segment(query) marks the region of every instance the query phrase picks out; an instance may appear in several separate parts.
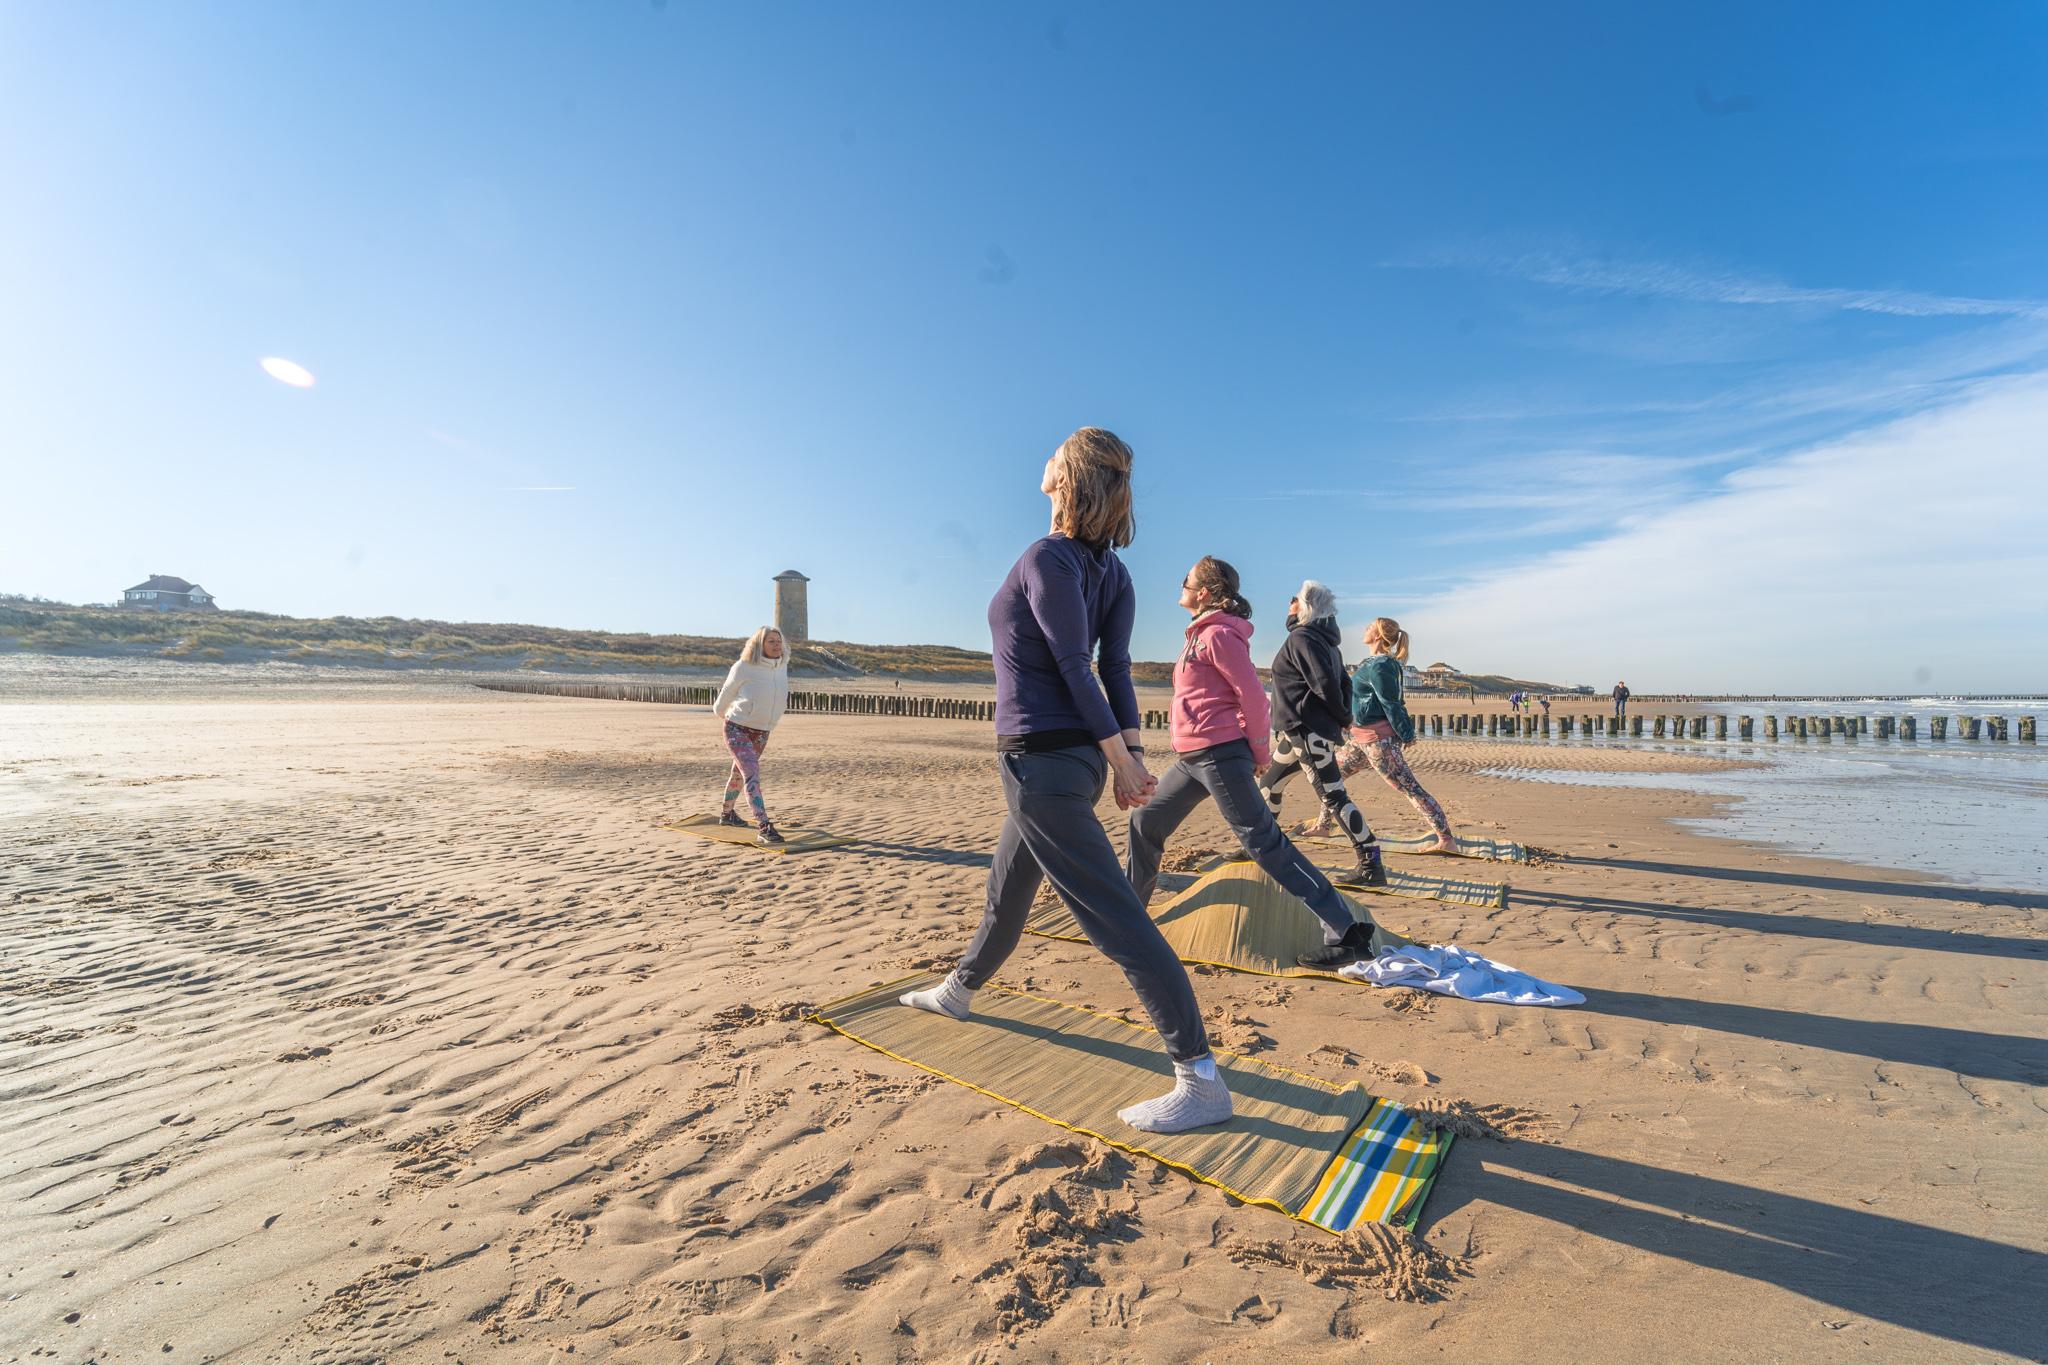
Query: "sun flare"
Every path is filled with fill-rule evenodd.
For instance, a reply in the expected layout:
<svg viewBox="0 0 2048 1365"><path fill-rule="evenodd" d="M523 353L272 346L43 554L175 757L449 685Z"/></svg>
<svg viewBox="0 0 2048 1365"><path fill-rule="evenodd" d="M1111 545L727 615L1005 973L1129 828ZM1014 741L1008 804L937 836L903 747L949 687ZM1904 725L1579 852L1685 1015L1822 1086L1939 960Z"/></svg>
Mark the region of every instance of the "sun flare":
<svg viewBox="0 0 2048 1365"><path fill-rule="evenodd" d="M260 362L261 368L273 378L286 385L303 389L314 387L316 379L307 369L292 361L278 357L265 357Z"/></svg>

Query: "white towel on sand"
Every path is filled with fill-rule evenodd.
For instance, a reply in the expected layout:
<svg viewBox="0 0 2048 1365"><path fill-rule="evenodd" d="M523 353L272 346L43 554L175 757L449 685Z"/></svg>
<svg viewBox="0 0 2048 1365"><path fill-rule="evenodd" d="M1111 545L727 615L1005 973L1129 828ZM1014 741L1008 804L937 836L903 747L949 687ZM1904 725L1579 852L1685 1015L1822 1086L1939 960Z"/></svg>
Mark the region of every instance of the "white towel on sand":
<svg viewBox="0 0 2048 1365"><path fill-rule="evenodd" d="M1370 961L1351 963L1340 969L1338 975L1380 986L1404 986L1481 1002L1531 1006L1565 1006L1585 1003L1583 993L1544 981L1455 945L1409 945L1389 948Z"/></svg>

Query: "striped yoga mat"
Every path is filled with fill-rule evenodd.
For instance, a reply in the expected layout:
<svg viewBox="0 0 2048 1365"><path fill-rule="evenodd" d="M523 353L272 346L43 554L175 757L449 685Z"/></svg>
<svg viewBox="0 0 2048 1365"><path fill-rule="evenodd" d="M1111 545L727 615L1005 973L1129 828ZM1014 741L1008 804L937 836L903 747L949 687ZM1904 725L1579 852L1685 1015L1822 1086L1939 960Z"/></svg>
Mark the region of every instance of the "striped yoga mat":
<svg viewBox="0 0 2048 1365"><path fill-rule="evenodd" d="M1387 882L1384 887L1366 888L1343 879L1350 863L1340 868L1318 860L1318 865L1333 882L1347 891L1358 891L1468 905L1481 908L1506 908L1509 889L1507 884L1467 878L1424 875L1388 865L1384 867ZM1311 841L1309 852L1313 862L1325 851L1316 845L1325 841ZM1241 855L1229 865L1250 865ZM1352 847L1346 840L1342 845L1345 855L1350 855Z"/></svg>
<svg viewBox="0 0 2048 1365"><path fill-rule="evenodd" d="M1458 856L1479 860L1526 863L1530 860L1527 848L1513 841L1476 838L1459 835L1454 837ZM1416 853L1433 846L1436 841L1433 833L1415 836L1378 836L1378 842L1384 850L1402 853ZM1292 837L1298 842L1338 845L1349 848L1349 841L1341 836L1303 834Z"/></svg>
<svg viewBox="0 0 2048 1365"><path fill-rule="evenodd" d="M1387 881L1386 887L1370 888L1356 886L1344 880L1342 871L1332 874L1333 882L1350 890L1371 891L1398 896L1435 900L1484 908L1506 908L1509 887L1505 884L1471 879L1426 876L1387 866L1385 870Z"/></svg>
<svg viewBox="0 0 2048 1365"><path fill-rule="evenodd" d="M762 845L757 842L756 832L751 826L723 826L715 815L695 814L676 821L664 823L659 827L703 839L747 847L774 854L800 853L836 847L856 842L853 838L806 827L787 826L781 829L785 842L779 845Z"/></svg>
<svg viewBox="0 0 2048 1365"><path fill-rule="evenodd" d="M1152 905L1147 912L1181 961L1264 975L1330 979L1330 974L1298 966L1297 957L1324 945L1321 923L1306 905L1250 861L1218 864L1173 898ZM1037 906L1026 920L1026 932L1050 938L1086 942L1086 936L1063 901Z"/></svg>
<svg viewBox="0 0 2048 1365"><path fill-rule="evenodd" d="M1172 1071L1156 1032L1113 1016L990 984L976 994L974 1015L962 1022L900 1005L898 995L937 983L937 975L924 972L820 1007L812 1018L858 1043L1062 1127L1172 1167L1244 1199L1337 1234L1369 1222L1412 1227L1452 1137L1426 1131L1401 1106L1348 1086L1219 1050L1215 1055L1237 1106L1232 1121L1180 1134L1158 1136L1131 1129L1115 1116L1118 1108L1170 1086Z"/></svg>
<svg viewBox="0 0 2048 1365"><path fill-rule="evenodd" d="M1388 1100L1377 1100L1326 1171L1298 1218L1337 1234L1364 1223L1373 1222L1409 1227L1428 1196L1451 1136L1424 1128L1406 1109Z"/></svg>

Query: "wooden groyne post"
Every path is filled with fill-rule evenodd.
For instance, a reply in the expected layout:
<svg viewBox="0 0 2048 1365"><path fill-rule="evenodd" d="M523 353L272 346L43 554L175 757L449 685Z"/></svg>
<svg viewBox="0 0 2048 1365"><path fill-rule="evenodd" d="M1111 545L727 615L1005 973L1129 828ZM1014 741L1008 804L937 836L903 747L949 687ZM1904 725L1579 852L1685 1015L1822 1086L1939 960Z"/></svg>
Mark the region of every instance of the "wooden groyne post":
<svg viewBox="0 0 2048 1365"><path fill-rule="evenodd" d="M1560 712L1554 717L1533 714L1441 713L1416 718L1422 731L1436 735L1603 740L1642 739L1705 740L1710 722L1714 740L1750 743L1758 738L1757 718L1752 714L1634 715L1624 718L1610 715ZM1908 713L1806 715L1766 713L1762 717L1762 738L1768 741L1816 739L1825 743L1834 739L1917 742L1922 735L1920 718ZM1926 739L1945 743L1953 719L1956 738L1978 742L2037 744L2038 716L1938 714L1928 717ZM500 686L502 690L555 692L562 695L616 696L631 692L634 699L709 701L714 688L588 684L521 684ZM871 699L886 704L881 713L992 719L992 703L947 699L884 698ZM861 697L819 695L833 700L835 708L858 709ZM1146 712L1146 728L1166 725L1165 712ZM790 709L805 709L794 693Z"/></svg>
<svg viewBox="0 0 2048 1365"><path fill-rule="evenodd" d="M872 715L993 722L995 705L990 699L834 692L791 691L786 709L793 713ZM473 684L482 690L583 699L708 706L716 700L717 686L696 684L493 681ZM1149 727L1156 715L1163 726L1164 713L1148 713L1144 720Z"/></svg>

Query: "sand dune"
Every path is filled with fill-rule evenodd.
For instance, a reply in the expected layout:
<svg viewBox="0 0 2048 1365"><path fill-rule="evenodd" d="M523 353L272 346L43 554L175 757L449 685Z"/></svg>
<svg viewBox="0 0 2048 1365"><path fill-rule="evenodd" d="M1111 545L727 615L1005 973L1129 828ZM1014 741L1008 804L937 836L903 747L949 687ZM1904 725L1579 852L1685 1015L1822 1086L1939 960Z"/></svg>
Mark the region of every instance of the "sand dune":
<svg viewBox="0 0 2048 1365"><path fill-rule="evenodd" d="M1668 767L1692 756L1425 742L1412 753L1461 826L1558 850L1556 863L1499 870L1516 884L1506 911L1389 900L1388 917L1416 938L1457 941L1588 992L1585 1009L1522 1012L1343 985L1199 972L1195 985L1226 1046L1431 1106L1470 1126L1430 1204L1422 1254L1349 1246L876 1055L802 1021L808 1004L951 958L972 930L1000 807L984 725L796 716L778 730L765 770L777 814L861 837L858 847L776 859L658 829L713 802L727 762L705 712L411 686L341 700L271 688L246 699L0 707L0 1359L503 1360L1187 1359L1342 1358L1395 1342L1473 1358L1762 1357L1877 1353L1920 1360L2042 1354L2048 900L1957 890L1679 832L1664 821L1708 806L1673 792L1524 786L1478 775L1490 763ZM1129 988L1086 946L1027 939L1004 979L1084 1006L1127 1009ZM1418 823L1366 774L1367 813L1398 832ZM1224 847L1208 813L1179 842Z"/></svg>

